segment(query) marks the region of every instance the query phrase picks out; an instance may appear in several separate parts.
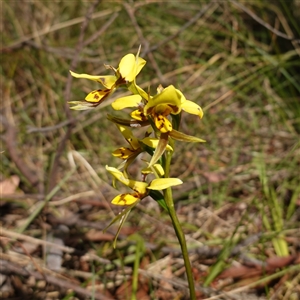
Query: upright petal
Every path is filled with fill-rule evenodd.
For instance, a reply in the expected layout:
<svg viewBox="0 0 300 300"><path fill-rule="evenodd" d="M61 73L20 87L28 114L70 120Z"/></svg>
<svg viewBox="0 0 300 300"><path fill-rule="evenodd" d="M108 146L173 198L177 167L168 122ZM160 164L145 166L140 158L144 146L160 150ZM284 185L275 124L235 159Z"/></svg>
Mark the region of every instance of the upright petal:
<svg viewBox="0 0 300 300"><path fill-rule="evenodd" d="M124 78L126 81L131 82L135 79L136 75L137 68L135 55L133 54L126 54L121 60L119 64L119 72L122 78Z"/></svg>

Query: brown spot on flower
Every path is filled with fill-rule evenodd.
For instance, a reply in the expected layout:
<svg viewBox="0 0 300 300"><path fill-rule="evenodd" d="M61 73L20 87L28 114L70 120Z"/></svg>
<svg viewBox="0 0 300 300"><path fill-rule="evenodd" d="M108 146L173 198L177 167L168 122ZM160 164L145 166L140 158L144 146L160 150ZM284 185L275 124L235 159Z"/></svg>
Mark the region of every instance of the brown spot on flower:
<svg viewBox="0 0 300 300"><path fill-rule="evenodd" d="M177 106L171 105L168 106L173 110L171 111L175 114L179 112L180 110L181 109Z"/></svg>

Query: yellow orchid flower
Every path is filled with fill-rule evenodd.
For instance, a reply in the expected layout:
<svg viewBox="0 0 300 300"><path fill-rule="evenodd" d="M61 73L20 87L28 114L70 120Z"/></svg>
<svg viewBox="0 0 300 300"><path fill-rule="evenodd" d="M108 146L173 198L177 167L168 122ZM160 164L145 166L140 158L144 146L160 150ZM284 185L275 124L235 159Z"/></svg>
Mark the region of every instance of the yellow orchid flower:
<svg viewBox="0 0 300 300"><path fill-rule="evenodd" d="M167 132L172 131L172 126L171 122L166 118L171 114L179 114L181 111L181 96L177 89L172 85L171 85L166 88L162 90L158 88L158 94L151 98L150 98L144 108L144 115L146 116L151 115L157 128L157 129L163 133Z"/></svg>
<svg viewBox="0 0 300 300"><path fill-rule="evenodd" d="M121 133L128 143L130 147L121 147L112 152L113 156L123 159L125 161L119 167L119 169L124 169L123 174L127 177L127 170L129 166L135 159L139 154L145 151L149 152L151 155L151 150L146 150L146 147L149 147L153 149L156 149L159 143L159 139L152 137L147 136L139 141L125 125L116 124ZM172 147L170 145L166 145L166 150L173 151ZM150 135L149 131L146 135ZM147 172L143 172L141 173L146 174Z"/></svg>
<svg viewBox="0 0 300 300"><path fill-rule="evenodd" d="M144 94L145 93L141 88L136 85L135 80L136 77L140 72L143 67L146 63L146 61L139 57L140 48L137 55L131 54L131 53L124 56L121 60L117 69L109 65L105 65L106 68L114 71L116 75L109 75L105 76L99 75L80 74L70 71L71 75L76 78L82 78L92 80L100 83L104 88L92 91L85 97L85 101L72 101L68 103L75 105L71 108L76 110L80 110L89 109L97 106L103 102L107 98L116 90L118 86L126 84L130 85L130 90L134 90L136 92L133 94ZM139 99L141 98L139 95Z"/></svg>
<svg viewBox="0 0 300 300"><path fill-rule="evenodd" d="M191 114L195 114L202 118L203 112L200 106L193 102L186 99L182 92L174 87L175 86L171 85L164 89L160 85L158 88L158 94L153 97L150 97L147 103L144 108L144 116L151 115L157 128L163 133L170 132L173 130L172 125L168 117L171 114L175 115L180 113L182 109L183 110Z"/></svg>
<svg viewBox="0 0 300 300"><path fill-rule="evenodd" d="M133 180L126 178L122 172L117 169L112 167L106 166L106 170L112 174L116 179L133 190L133 193L129 193L121 194L117 196L112 200L112 204L119 205L132 205L146 197L149 194L150 190L162 190L172 186L175 186L183 183L179 178L158 178L153 180L149 183L138 181Z"/></svg>

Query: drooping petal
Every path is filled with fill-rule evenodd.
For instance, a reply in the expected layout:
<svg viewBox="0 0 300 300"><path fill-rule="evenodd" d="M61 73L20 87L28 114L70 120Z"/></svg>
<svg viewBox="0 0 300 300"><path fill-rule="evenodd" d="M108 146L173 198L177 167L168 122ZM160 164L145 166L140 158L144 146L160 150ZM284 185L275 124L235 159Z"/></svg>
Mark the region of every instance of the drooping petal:
<svg viewBox="0 0 300 300"><path fill-rule="evenodd" d="M153 173L156 175L154 176L162 177L165 173L163 167L159 164L155 164L151 167L147 167L142 170L143 175L144 174L148 174Z"/></svg>
<svg viewBox="0 0 300 300"><path fill-rule="evenodd" d="M121 147L116 150L112 152L112 154L113 156L118 157L125 160L127 159L135 153L135 150L133 149L127 148L125 147Z"/></svg>
<svg viewBox="0 0 300 300"><path fill-rule="evenodd" d="M103 90L99 89L100 90L95 90L91 92L86 96L85 100L89 102L98 103L100 103L99 104L111 94L112 94L114 90L107 89Z"/></svg>
<svg viewBox="0 0 300 300"><path fill-rule="evenodd" d="M142 138L141 142L152 148L157 148L159 141L159 139L151 137L147 137L143 139ZM169 145L167 145L166 148L166 150L173 151L173 148Z"/></svg>
<svg viewBox="0 0 300 300"><path fill-rule="evenodd" d="M203 111L201 107L195 103L191 101L187 100L181 104L181 108L188 113L192 114L197 115L201 118L203 117Z"/></svg>
<svg viewBox="0 0 300 300"><path fill-rule="evenodd" d="M192 136L184 134L184 133L177 131L173 129L169 134L172 138L179 141L190 142L206 142L205 140Z"/></svg>
<svg viewBox="0 0 300 300"><path fill-rule="evenodd" d="M155 115L154 118L155 125L160 132L164 133L172 131L172 125L168 118L162 115Z"/></svg>
<svg viewBox="0 0 300 300"><path fill-rule="evenodd" d="M112 104L113 109L117 110L121 110L125 108L134 107L138 107L142 99L143 98L139 95L132 95L130 96L122 97L115 100Z"/></svg>
<svg viewBox="0 0 300 300"><path fill-rule="evenodd" d="M131 205L140 200L140 197L138 193L134 193L132 194L128 193L126 194L121 194L115 197L111 202L112 204L117 205L123 205L121 206L127 205Z"/></svg>
<svg viewBox="0 0 300 300"><path fill-rule="evenodd" d="M149 167L151 167L158 161L165 151L168 144L168 140L169 132L165 133L161 133L160 137L159 142L152 157L150 162L149 163Z"/></svg>
<svg viewBox="0 0 300 300"><path fill-rule="evenodd" d="M173 186L179 185L183 183L180 179L176 178L157 178L159 179L154 179L147 188L153 190L162 190L167 188Z"/></svg>

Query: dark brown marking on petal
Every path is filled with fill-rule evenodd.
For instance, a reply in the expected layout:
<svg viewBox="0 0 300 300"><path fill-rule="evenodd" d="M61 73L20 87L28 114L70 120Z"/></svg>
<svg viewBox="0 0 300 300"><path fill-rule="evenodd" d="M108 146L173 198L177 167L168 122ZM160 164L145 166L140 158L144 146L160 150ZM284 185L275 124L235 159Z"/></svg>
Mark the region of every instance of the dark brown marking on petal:
<svg viewBox="0 0 300 300"><path fill-rule="evenodd" d="M180 110L181 109L177 106L171 105L168 106L172 109L173 113L178 113Z"/></svg>
<svg viewBox="0 0 300 300"><path fill-rule="evenodd" d="M118 203L123 202L125 205L127 201L126 202L125 197L126 194L122 194L120 197L120 198L118 202Z"/></svg>

